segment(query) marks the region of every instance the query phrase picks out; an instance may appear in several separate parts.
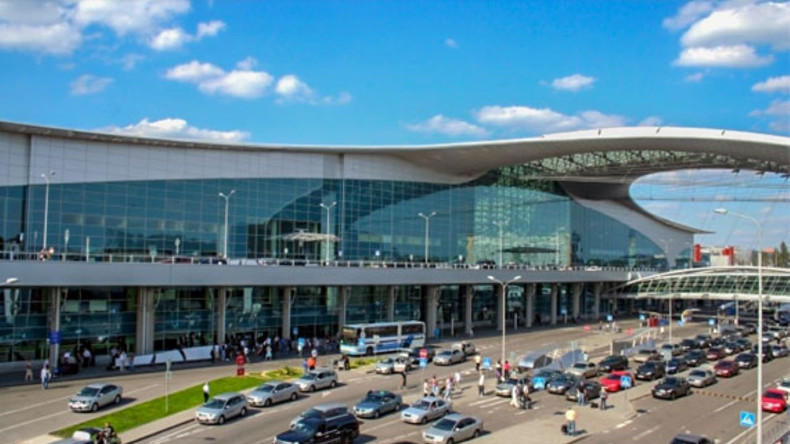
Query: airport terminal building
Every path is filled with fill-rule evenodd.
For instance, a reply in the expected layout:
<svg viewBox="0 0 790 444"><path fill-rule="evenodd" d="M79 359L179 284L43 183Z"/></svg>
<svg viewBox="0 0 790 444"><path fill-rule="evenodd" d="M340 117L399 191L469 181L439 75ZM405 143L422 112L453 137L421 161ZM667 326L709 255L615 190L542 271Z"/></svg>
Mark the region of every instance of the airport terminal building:
<svg viewBox="0 0 790 444"><path fill-rule="evenodd" d="M690 266L695 230L645 213L629 196L629 186L636 178L662 171L704 168L742 169L782 174L790 173L790 138L709 129L640 127L601 129L524 139L424 146L299 146L236 144L155 139L0 122L0 288L3 319L0 323L0 362L48 357L53 342L67 348L88 340L96 344L121 340L139 354L171 349L185 340L208 344L239 336L322 336L335 334L343 323L417 319L427 322L429 333L455 334L475 327L501 327L504 304L509 325L564 322L567 318L599 319L600 315L628 311L634 302L619 300L610 290L640 274Z"/></svg>

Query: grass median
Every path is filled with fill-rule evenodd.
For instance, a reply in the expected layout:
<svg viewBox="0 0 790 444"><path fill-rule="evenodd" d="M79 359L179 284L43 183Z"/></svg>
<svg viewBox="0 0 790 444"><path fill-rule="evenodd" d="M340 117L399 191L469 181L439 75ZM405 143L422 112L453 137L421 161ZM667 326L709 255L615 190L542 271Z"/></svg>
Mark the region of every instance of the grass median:
<svg viewBox="0 0 790 444"><path fill-rule="evenodd" d="M51 433L60 437L70 437L74 431L87 427L103 427L106 422L112 424L118 434L171 415L200 406L203 400L202 383L170 394L167 400L164 396L103 415L75 425ZM211 380L210 387L213 394L242 391L255 387L266 381L275 380L288 380L296 378L302 375L302 369L288 366L259 374L248 374L242 377L234 376ZM351 360L350 364L351 368L357 368L375 362L375 359L365 358Z"/></svg>

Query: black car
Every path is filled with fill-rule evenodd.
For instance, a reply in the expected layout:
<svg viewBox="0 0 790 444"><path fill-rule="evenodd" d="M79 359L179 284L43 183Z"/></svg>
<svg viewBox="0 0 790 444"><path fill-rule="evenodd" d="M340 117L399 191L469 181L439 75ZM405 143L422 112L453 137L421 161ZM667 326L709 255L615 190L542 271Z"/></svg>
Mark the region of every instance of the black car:
<svg viewBox="0 0 790 444"><path fill-rule="evenodd" d="M562 395L566 393L568 389L576 384L579 378L573 375L567 374L563 374L554 378L546 384L546 389L549 393Z"/></svg>
<svg viewBox="0 0 790 444"><path fill-rule="evenodd" d="M683 339L679 344L682 350L684 351L688 351L692 349L700 348L700 346L696 340L688 338L687 339Z"/></svg>
<svg viewBox="0 0 790 444"><path fill-rule="evenodd" d="M636 378L642 380L654 380L664 376L665 374L664 362L658 361L648 361L637 368L635 375Z"/></svg>
<svg viewBox="0 0 790 444"><path fill-rule="evenodd" d="M666 370L668 374L673 374L681 372L687 370L688 366L686 360L682 357L671 358L667 363Z"/></svg>
<svg viewBox="0 0 790 444"><path fill-rule="evenodd" d="M758 363L756 355L751 353L745 352L747 353L740 353L735 359L735 361L741 369L748 369L756 367Z"/></svg>
<svg viewBox="0 0 790 444"><path fill-rule="evenodd" d="M673 400L680 396L690 395L691 391L691 387L685 378L673 376L666 378L652 388L652 394L654 398L669 399Z"/></svg>
<svg viewBox="0 0 790 444"><path fill-rule="evenodd" d="M429 346L422 347L416 347L412 348L407 351L404 348L404 352L401 353L402 356L408 355L409 362L411 366L416 368L419 367L420 352L424 349L426 350L426 356L427 362L432 362L436 352L436 348Z"/></svg>
<svg viewBox="0 0 790 444"><path fill-rule="evenodd" d="M685 361L689 367L696 367L707 362L706 352L702 350L690 350L684 357Z"/></svg>
<svg viewBox="0 0 790 444"><path fill-rule="evenodd" d="M607 373L616 370L623 370L627 369L629 364L627 357L620 355L610 355L599 362L598 366L601 371Z"/></svg>
<svg viewBox="0 0 790 444"><path fill-rule="evenodd" d="M328 419L317 417L310 417L304 418L294 423L288 431L278 434L275 439L275 442L283 442L303 444L312 443L319 444L341 442L352 442L359 434L359 422L352 414L348 413L343 415L338 416Z"/></svg>
<svg viewBox="0 0 790 444"><path fill-rule="evenodd" d="M590 380L586 380L584 383L585 400L589 400L594 399L599 397L602 389L601 385L596 381ZM572 401L578 401L577 393L578 392L577 388L580 381L579 381L568 389L566 392L566 399Z"/></svg>
<svg viewBox="0 0 790 444"><path fill-rule="evenodd" d="M705 348L709 347L712 340L711 336L707 334L699 334L693 339L695 340L697 344L697 348Z"/></svg>
<svg viewBox="0 0 790 444"><path fill-rule="evenodd" d="M705 437L697 435L685 434L680 434L673 439L670 444L713 444L713 442Z"/></svg>
<svg viewBox="0 0 790 444"><path fill-rule="evenodd" d="M742 350L749 350L752 346L752 345L751 341L745 338L739 338L734 341L740 345Z"/></svg>

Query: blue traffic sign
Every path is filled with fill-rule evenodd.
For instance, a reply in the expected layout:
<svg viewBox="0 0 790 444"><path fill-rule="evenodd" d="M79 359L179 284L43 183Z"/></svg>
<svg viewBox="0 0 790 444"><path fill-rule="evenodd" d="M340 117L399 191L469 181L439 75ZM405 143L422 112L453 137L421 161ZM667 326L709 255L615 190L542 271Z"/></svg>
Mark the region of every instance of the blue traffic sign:
<svg viewBox="0 0 790 444"><path fill-rule="evenodd" d="M486 370L491 370L492 366L492 361L490 357L484 357L482 360L482 368Z"/></svg>
<svg viewBox="0 0 790 444"><path fill-rule="evenodd" d="M644 321L646 318L645 314L640 314L639 316L639 320L642 321Z"/></svg>
<svg viewBox="0 0 790 444"><path fill-rule="evenodd" d="M613 320L613 315L609 314L606 318L608 322L612 322Z"/></svg>
<svg viewBox="0 0 790 444"><path fill-rule="evenodd" d="M545 388L546 382L545 378L541 377L537 377L533 379L533 385L535 389L541 390Z"/></svg>
<svg viewBox="0 0 790 444"><path fill-rule="evenodd" d="M51 332L50 330L49 340L50 344L60 344L61 342L61 332L57 330L52 330Z"/></svg>
<svg viewBox="0 0 790 444"><path fill-rule="evenodd" d="M419 366L422 370L423 369L427 367L427 358L419 358Z"/></svg>
<svg viewBox="0 0 790 444"><path fill-rule="evenodd" d="M743 412L740 412L740 425L745 427L749 427L749 428L754 426L756 422L754 413L745 411L741 411Z"/></svg>
<svg viewBox="0 0 790 444"><path fill-rule="evenodd" d="M631 377L627 376L621 376L620 384L623 389L627 389L632 387L632 381Z"/></svg>
<svg viewBox="0 0 790 444"><path fill-rule="evenodd" d="M684 325L684 321L682 320L678 320L677 322L679 326L683 326Z"/></svg>
<svg viewBox="0 0 790 444"><path fill-rule="evenodd" d="M715 319L711 318L708 321L708 325L713 326L715 325Z"/></svg>

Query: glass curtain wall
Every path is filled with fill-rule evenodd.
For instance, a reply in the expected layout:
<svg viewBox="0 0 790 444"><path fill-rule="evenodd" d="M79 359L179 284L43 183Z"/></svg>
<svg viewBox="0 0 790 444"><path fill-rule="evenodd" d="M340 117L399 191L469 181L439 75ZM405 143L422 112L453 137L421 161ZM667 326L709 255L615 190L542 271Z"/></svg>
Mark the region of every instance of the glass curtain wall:
<svg viewBox="0 0 790 444"><path fill-rule="evenodd" d="M0 362L20 361L42 359L48 352L48 345L46 341L48 334L48 321L50 306L47 289L12 288L0 288L0 311L3 317L0 327Z"/></svg>
<svg viewBox="0 0 790 444"><path fill-rule="evenodd" d="M216 318L217 300L215 288L172 288L159 290L154 293L155 318L154 331L154 351L172 350L181 347L188 347L209 345L213 343L216 330Z"/></svg>

